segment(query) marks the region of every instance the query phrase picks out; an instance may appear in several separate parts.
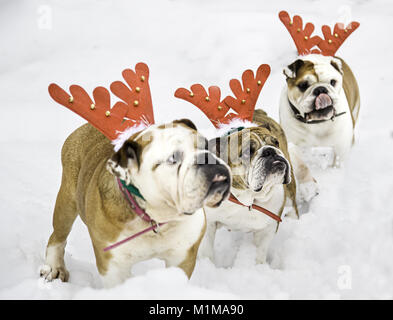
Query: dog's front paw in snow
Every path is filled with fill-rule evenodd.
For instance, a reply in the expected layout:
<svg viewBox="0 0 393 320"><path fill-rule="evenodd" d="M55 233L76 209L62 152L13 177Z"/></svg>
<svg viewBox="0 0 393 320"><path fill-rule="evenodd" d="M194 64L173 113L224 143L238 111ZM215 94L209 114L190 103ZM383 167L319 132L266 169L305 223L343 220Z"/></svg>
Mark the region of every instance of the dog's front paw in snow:
<svg viewBox="0 0 393 320"><path fill-rule="evenodd" d="M318 195L319 195L319 188L318 184L314 178L313 181L309 181L301 184L299 184L299 198L300 202L309 202Z"/></svg>
<svg viewBox="0 0 393 320"><path fill-rule="evenodd" d="M46 264L41 267L40 272L40 276L46 280L47 281L51 281L55 279L59 279L63 282L67 282L69 278L69 272L66 270L65 266L51 266L47 264Z"/></svg>

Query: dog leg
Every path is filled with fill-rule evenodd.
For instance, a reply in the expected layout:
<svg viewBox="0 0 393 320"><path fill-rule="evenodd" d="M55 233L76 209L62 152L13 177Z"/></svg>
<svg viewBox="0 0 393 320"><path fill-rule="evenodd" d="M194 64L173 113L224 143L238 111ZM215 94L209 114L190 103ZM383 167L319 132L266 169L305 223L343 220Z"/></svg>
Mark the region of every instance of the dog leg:
<svg viewBox="0 0 393 320"><path fill-rule="evenodd" d="M256 246L256 263L258 264L262 264L266 263L266 261L269 245L275 234L276 229L276 225L275 223L271 223L263 229L259 231L254 232L254 243Z"/></svg>
<svg viewBox="0 0 393 320"><path fill-rule="evenodd" d="M178 267L184 271L188 278L190 278L192 274L195 267L198 250L201 241L198 241L187 250L179 250L171 251L165 255L164 260L167 268L170 267Z"/></svg>
<svg viewBox="0 0 393 320"><path fill-rule="evenodd" d="M123 283L128 279L132 277L132 271L131 273L132 265L133 264L127 263L128 262L123 260L124 264L119 264L111 263L106 273L104 274L100 274L103 285L106 288L112 288Z"/></svg>
<svg viewBox="0 0 393 320"><path fill-rule="evenodd" d="M313 177L309 168L302 158L299 150L297 146L291 143L288 145L288 150L290 154L292 164L295 177L297 184L297 202L299 203L310 202L313 198L319 194L319 190L317 182L314 177Z"/></svg>
<svg viewBox="0 0 393 320"><path fill-rule="evenodd" d="M215 221L211 222L207 222L207 227L205 235L203 239L202 240L198 253L198 258L209 258L214 264L214 246L215 238L217 227L217 223L218 222Z"/></svg>
<svg viewBox="0 0 393 320"><path fill-rule="evenodd" d="M168 251L160 257L166 262L166 267L170 267L174 266L178 267L183 270L189 279L191 276L195 267L198 251L199 248L206 231L206 224L202 231L200 236L197 241L193 243L191 247L187 249L178 249L176 250L172 249Z"/></svg>
<svg viewBox="0 0 393 320"><path fill-rule="evenodd" d="M73 194L66 182L63 174L63 180L57 197L53 219L53 226L54 230L49 239L46 250L46 257L45 262L40 271L40 276L44 278L48 281L51 281L57 278L64 282L68 281L69 274L65 267L64 259L64 255L66 243L66 240L71 230L73 223L77 216L77 212L76 203Z"/></svg>

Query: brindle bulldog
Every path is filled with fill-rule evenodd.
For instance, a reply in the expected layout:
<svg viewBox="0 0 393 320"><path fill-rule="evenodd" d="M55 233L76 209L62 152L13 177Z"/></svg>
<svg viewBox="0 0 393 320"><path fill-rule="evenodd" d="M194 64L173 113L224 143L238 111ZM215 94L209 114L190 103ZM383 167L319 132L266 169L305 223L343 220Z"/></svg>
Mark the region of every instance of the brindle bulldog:
<svg viewBox="0 0 393 320"><path fill-rule="evenodd" d="M214 259L214 241L217 228L224 226L231 230L237 230L254 233L254 238L257 249L257 263L265 263L269 245L277 229L277 221L251 207L255 204L281 216L286 203L291 204L296 215L297 214L296 195L296 184L293 174L285 135L281 127L263 111L255 110L253 121L254 126L241 129L215 139L209 143L211 150L215 153L230 166L233 178L231 189L232 194L243 206L227 200L220 208L212 209L206 208L207 222L207 229L205 237L202 242L199 256Z"/></svg>

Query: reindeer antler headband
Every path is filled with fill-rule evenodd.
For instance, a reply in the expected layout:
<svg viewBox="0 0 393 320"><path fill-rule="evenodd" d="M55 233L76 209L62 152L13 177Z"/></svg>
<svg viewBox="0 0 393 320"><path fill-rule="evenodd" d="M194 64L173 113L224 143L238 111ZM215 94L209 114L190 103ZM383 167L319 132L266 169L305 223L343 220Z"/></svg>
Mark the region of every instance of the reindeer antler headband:
<svg viewBox="0 0 393 320"><path fill-rule="evenodd" d="M303 22L301 17L297 15L294 16L292 20L286 11L282 11L278 14L280 19L287 29L296 45L299 55L304 55L312 53L321 54L325 56L334 56L338 49L349 36L354 31L359 27L360 23L355 21L350 23L346 28L343 23L336 23L332 34L331 29L328 25L322 26L322 32L324 36L324 40L318 36L311 37L314 30L314 25L311 23L307 23L303 30ZM316 46L320 49L314 48Z"/></svg>
<svg viewBox="0 0 393 320"><path fill-rule="evenodd" d="M111 92L124 101L118 102L111 108L110 95L109 91L103 87L98 87L94 89L93 94L94 102L82 87L75 85L70 86L70 95L56 84L50 84L48 89L50 95L55 101L71 110L81 116L111 140L117 140L123 133L131 128L136 128L140 129L148 126L154 123L154 116L150 91L148 82L149 76L149 70L147 65L143 63L138 63L135 67L135 73L132 69L127 69L122 72L123 77L128 86L120 81L113 82L110 86Z"/></svg>
<svg viewBox="0 0 393 320"><path fill-rule="evenodd" d="M239 80L233 78L230 82L230 87L235 97L228 96L221 101L220 99L221 93L220 88L216 86L208 87L208 94L201 84L195 84L191 86L191 91L184 88L177 89L175 93L175 97L188 101L200 109L206 115L217 129L223 124L227 124L235 119L252 122L254 110L257 100L265 82L270 74L270 68L268 64L263 64L258 68L255 76L253 70L246 70L242 76L242 86ZM234 110L237 113L228 112L230 109Z"/></svg>

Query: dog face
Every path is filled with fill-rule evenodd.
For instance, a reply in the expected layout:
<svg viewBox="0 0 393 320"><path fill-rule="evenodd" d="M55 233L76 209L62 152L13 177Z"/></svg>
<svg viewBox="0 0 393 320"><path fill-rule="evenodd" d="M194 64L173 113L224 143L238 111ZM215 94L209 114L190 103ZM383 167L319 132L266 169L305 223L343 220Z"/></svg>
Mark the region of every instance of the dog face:
<svg viewBox="0 0 393 320"><path fill-rule="evenodd" d="M336 113L335 105L337 104L342 88L343 74L341 60L333 57L329 57L317 54L311 54L298 59L287 67L284 72L287 78L288 94L288 98L291 104L299 111L301 116L307 121L318 120L327 120L333 118Z"/></svg>
<svg viewBox="0 0 393 320"><path fill-rule="evenodd" d="M233 133L229 135L214 139L209 145L212 150L231 167L233 181L232 186L237 189L242 190L248 189L254 193L267 193L275 184L288 184L291 180L291 170L289 162L284 156L280 149L279 142L266 128L260 127L251 127Z"/></svg>
<svg viewBox="0 0 393 320"><path fill-rule="evenodd" d="M184 119L160 126L152 126L133 136L108 160L107 167L110 172L128 183L137 187L149 205L158 208L170 207L175 209L176 215L191 214L204 205L215 207L220 205L222 201L226 199L229 193L231 182L230 170L228 166L207 150L207 140L197 132L195 125L189 120ZM173 219L177 217L166 217Z"/></svg>

